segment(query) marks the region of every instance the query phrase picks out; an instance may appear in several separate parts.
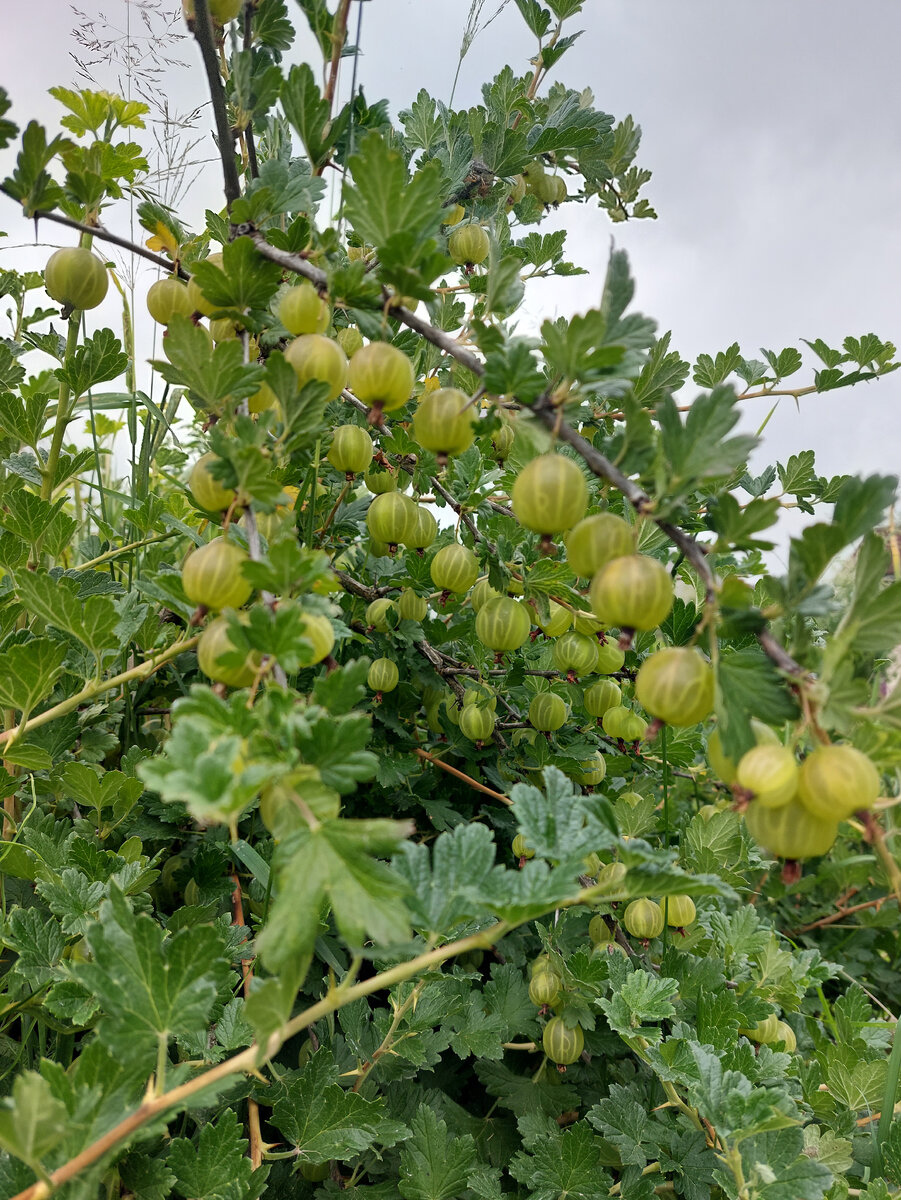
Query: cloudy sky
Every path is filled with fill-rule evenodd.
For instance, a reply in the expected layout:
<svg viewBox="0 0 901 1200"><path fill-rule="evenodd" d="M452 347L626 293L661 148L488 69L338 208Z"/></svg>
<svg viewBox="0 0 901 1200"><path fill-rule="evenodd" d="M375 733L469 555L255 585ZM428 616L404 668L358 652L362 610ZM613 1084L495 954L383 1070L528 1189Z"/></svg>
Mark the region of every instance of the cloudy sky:
<svg viewBox="0 0 901 1200"><path fill-rule="evenodd" d="M645 132L638 162L655 173L645 192L660 218L612 227L600 210L567 205L548 222L570 230L569 257L593 270L590 277L538 283L529 309L536 315L567 315L596 304L611 236L629 252L637 279L637 307L655 317L685 357L717 352L737 340L749 358L762 347L802 346L807 361L794 386L811 381L812 359L799 339L821 337L834 346L845 336L870 332L901 342L901 129L897 101L897 50L901 40L901 4L896 0L871 0L853 7L846 0L589 0L571 26L585 31L555 73L572 87L593 89L597 105L618 117L631 113ZM758 464L812 446L820 473L894 471L901 467L901 372L877 384L800 401L783 400L767 428ZM370 100L386 95L395 114L423 88L448 100L468 5L437 0L369 0L363 6L360 79ZM70 36L72 26L100 35L105 23L68 12L63 0L30 0L5 27L0 47L0 80L14 99L13 117L57 121L58 108L45 92L54 83L75 82L75 59L89 53ZM461 68L455 104L477 103L480 84L508 63L523 72L535 47L512 1L474 44ZM175 108L183 111L204 102L204 80L195 48L188 41L170 48L187 66L165 72L160 81ZM81 0L77 8L105 14L107 28L126 29L125 0ZM6 201L0 219L14 246L30 239L30 230ZM746 425L756 427L768 411L760 400L748 402ZM114 68L97 66L98 85L115 84ZM147 31L136 0L131 18L133 34ZM108 216L109 226L128 231L125 210ZM23 251L5 251L0 263L23 261ZM219 201L200 190L196 211ZM484 0L483 16L492 15L501 0ZM168 9L172 0L142 0Z"/></svg>

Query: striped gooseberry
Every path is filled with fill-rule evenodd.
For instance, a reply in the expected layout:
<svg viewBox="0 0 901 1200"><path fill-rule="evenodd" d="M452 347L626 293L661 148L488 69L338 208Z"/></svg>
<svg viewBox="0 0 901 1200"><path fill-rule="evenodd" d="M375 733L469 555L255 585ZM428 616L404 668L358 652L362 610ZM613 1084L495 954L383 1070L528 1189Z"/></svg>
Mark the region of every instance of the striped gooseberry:
<svg viewBox="0 0 901 1200"><path fill-rule="evenodd" d="M451 233L448 239L448 253L456 264L468 268L481 263L488 257L490 250L490 241L487 233L480 225L472 223L456 227Z"/></svg>
<svg viewBox="0 0 901 1200"><path fill-rule="evenodd" d="M475 704L464 705L459 715L459 727L461 732L468 740L478 743L484 742L492 736L496 723L496 716L492 710Z"/></svg>
<svg viewBox="0 0 901 1200"><path fill-rule="evenodd" d="M554 1016L547 1023L542 1034L542 1045L547 1058L558 1065L566 1066L576 1062L584 1049L584 1033L580 1024L573 1027L567 1026L562 1017Z"/></svg>
<svg viewBox="0 0 901 1200"><path fill-rule="evenodd" d="M692 924L696 917L696 907L691 897L686 895L676 894L665 897L662 903L667 923L672 928L685 928Z"/></svg>
<svg viewBox="0 0 901 1200"><path fill-rule="evenodd" d="M391 491L376 495L370 506L366 516L367 527L372 537L392 548L404 541L411 530L415 514L415 504L410 498L399 492Z"/></svg>
<svg viewBox="0 0 901 1200"><path fill-rule="evenodd" d="M356 351L350 361L348 384L358 399L374 408L389 412L401 408L409 400L413 390L414 376L413 366L409 359L399 348L382 341L374 341Z"/></svg>
<svg viewBox="0 0 901 1200"><path fill-rule="evenodd" d="M487 601L480 609L476 617L475 626L476 636L485 647L498 653L503 653L518 649L529 637L531 622L528 610L521 602L508 597L500 597Z"/></svg>
<svg viewBox="0 0 901 1200"><path fill-rule="evenodd" d="M448 457L460 454L472 444L475 434L473 420L474 414L469 397L457 388L445 387L424 394L413 416L413 435L421 447L436 454L439 462L446 462Z"/></svg>
<svg viewBox="0 0 901 1200"><path fill-rule="evenodd" d="M108 274L103 261L87 247L66 247L55 251L49 258L44 271L44 286L49 296L63 307L65 311L93 309L101 304L108 290Z"/></svg>
<svg viewBox="0 0 901 1200"><path fill-rule="evenodd" d="M572 615L569 609L551 599L547 602L549 606L548 618L543 618L536 608L535 623L547 637L555 638L560 636L570 628L572 621Z"/></svg>
<svg viewBox="0 0 901 1200"><path fill-rule="evenodd" d="M535 851L527 844L526 840L522 834L516 834L512 841L512 849L514 856L518 859L531 859L535 857Z"/></svg>
<svg viewBox="0 0 901 1200"><path fill-rule="evenodd" d="M199 507L207 512L219 512L229 509L237 497L233 489L223 486L212 474L209 469L210 465L219 459L214 453L208 452L200 457L195 463L188 478L188 486Z"/></svg>
<svg viewBox="0 0 901 1200"><path fill-rule="evenodd" d="M520 524L537 533L547 536L570 529L583 517L588 500L588 490L582 471L574 461L561 454L549 453L533 458L519 474L512 489L511 501L513 510Z"/></svg>
<svg viewBox="0 0 901 1200"><path fill-rule="evenodd" d="M478 614L481 609L489 600L500 598L502 594L490 585L488 578L484 577L476 582L472 590L469 600L470 605L474 613Z"/></svg>
<svg viewBox="0 0 901 1200"><path fill-rule="evenodd" d="M430 575L435 586L445 593L465 594L477 580L479 572L479 563L474 553L462 544L454 542L440 548L432 559L430 565Z"/></svg>
<svg viewBox="0 0 901 1200"><path fill-rule="evenodd" d="M539 1007L553 1004L558 998L562 985L562 981L558 973L550 968L534 973L530 981L528 991L531 1002Z"/></svg>
<svg viewBox="0 0 901 1200"><path fill-rule="evenodd" d="M404 588L397 603L398 612L401 619L419 622L424 620L428 611L428 600L424 597L420 597L412 588Z"/></svg>
<svg viewBox="0 0 901 1200"><path fill-rule="evenodd" d="M397 471L392 468L387 468L381 463L376 462L371 464L368 470L364 472L364 484L371 493L378 495L393 491L405 491L411 481L410 475L403 471Z"/></svg>
<svg viewBox="0 0 901 1200"><path fill-rule="evenodd" d="M335 401L348 383L348 362L343 350L335 341L321 334L311 333L298 336L291 341L284 355L294 370L301 387L310 382L322 382L328 386L327 401Z"/></svg>
<svg viewBox="0 0 901 1200"><path fill-rule="evenodd" d="M515 439L515 430L510 424L505 422L491 436L491 444L494 458L501 463L505 462L512 450Z"/></svg>
<svg viewBox="0 0 901 1200"><path fill-rule="evenodd" d="M723 782L730 785L735 781L737 772L737 763L724 753L719 729L714 729L710 734L707 741L707 758L713 772ZM751 718L750 725L757 745L767 744L776 745L780 744L778 735L772 728L755 718Z"/></svg>
<svg viewBox="0 0 901 1200"><path fill-rule="evenodd" d="M402 540L402 544L409 548L421 551L431 546L437 537L438 531L437 520L428 508L414 502L413 507L410 526Z"/></svg>
<svg viewBox="0 0 901 1200"><path fill-rule="evenodd" d="M186 285L176 277L170 275L158 280L147 290L146 303L148 311L153 320L167 326L174 315L191 316L194 310Z"/></svg>
<svg viewBox="0 0 901 1200"><path fill-rule="evenodd" d="M335 339L341 347L349 359L364 346L362 334L356 326L348 326L337 331L335 335Z"/></svg>
<svg viewBox="0 0 901 1200"><path fill-rule="evenodd" d="M611 679L602 679L594 683L583 692L583 704L590 716L601 719L609 709L622 705L622 695L620 687Z"/></svg>
<svg viewBox="0 0 901 1200"><path fill-rule="evenodd" d="M803 761L799 775L799 799L810 814L825 820L845 820L857 811L871 809L880 792L880 777L874 765L868 757L851 745L823 745L814 749Z"/></svg>
<svg viewBox="0 0 901 1200"><path fill-rule="evenodd" d="M568 532L564 539L567 561L576 575L585 578L591 578L604 566L615 558L634 554L635 550L633 529L621 517L605 512L585 517Z"/></svg>
<svg viewBox="0 0 901 1200"><path fill-rule="evenodd" d="M647 631L656 628L668 615L672 607L674 596L673 581L668 571L660 562L645 555L634 554L613 559L594 576L590 591L592 609L605 624L627 630Z"/></svg>
<svg viewBox="0 0 901 1200"><path fill-rule="evenodd" d="M243 8L243 0L208 0L208 12L213 21L219 25L224 25L236 18ZM193 21L195 17L195 7L194 0L182 0L183 13L186 20Z"/></svg>
<svg viewBox="0 0 901 1200"><path fill-rule="evenodd" d="M529 722L540 732L553 732L560 729L566 721L568 714L566 703L561 697L551 692L543 692L535 695L530 702L528 713Z"/></svg>
<svg viewBox="0 0 901 1200"><path fill-rule="evenodd" d="M777 1023L777 1031L770 1044L774 1044L783 1043L785 1052L790 1053L794 1053L797 1047L797 1043L796 1036L793 1029L786 1022L779 1020Z"/></svg>
<svg viewBox="0 0 901 1200"><path fill-rule="evenodd" d="M555 640L553 650L553 661L557 669L572 678L589 674L594 671L597 658L596 641L571 629Z"/></svg>
<svg viewBox="0 0 901 1200"><path fill-rule="evenodd" d="M359 426L347 424L337 427L333 434L332 443L327 455L328 461L337 471L343 472L349 480L366 470L372 460L373 452L372 440L367 431Z"/></svg>
<svg viewBox="0 0 901 1200"><path fill-rule="evenodd" d="M602 945L613 941L613 934L605 918L602 914L598 913L592 917L589 923L588 930L589 938L594 945Z"/></svg>
<svg viewBox="0 0 901 1200"><path fill-rule="evenodd" d="M323 334L328 327L330 319L329 307L312 283L304 282L288 289L277 302L276 315L281 323L291 335L314 334Z"/></svg>
<svg viewBox="0 0 901 1200"><path fill-rule="evenodd" d="M606 776L607 766L605 756L599 750L592 757L580 762L579 769L570 773L574 782L584 787L594 787L603 781Z"/></svg>
<svg viewBox="0 0 901 1200"><path fill-rule="evenodd" d="M772 810L789 804L797 794L799 782L799 770L793 752L780 744L766 744L756 746L746 752L737 765L735 784L749 795L755 805Z"/></svg>
<svg viewBox="0 0 901 1200"><path fill-rule="evenodd" d="M391 632L390 614L397 610L397 606L394 601L386 597L382 597L371 602L367 607L365 613L365 619L367 626L378 632L385 634Z"/></svg>
<svg viewBox="0 0 901 1200"><path fill-rule="evenodd" d="M767 808L755 800L749 805L744 814L747 828L758 845L776 857L799 861L807 858L818 857L828 852L837 837L838 829L838 820L824 820L811 814L796 798L777 808Z"/></svg>
<svg viewBox="0 0 901 1200"><path fill-rule="evenodd" d="M573 618L573 626L576 631L591 636L595 636L603 634L607 631L603 622L598 619L593 613L582 610L574 611Z"/></svg>
<svg viewBox="0 0 901 1200"><path fill-rule="evenodd" d="M228 619L224 616L218 616L204 629L197 646L198 666L208 678L234 688L246 688L253 683L262 661L260 651L252 650L238 666L227 666L220 662L221 656L235 653L237 649L231 639ZM250 618L242 612L237 618L245 625Z"/></svg>
<svg viewBox="0 0 901 1200"><path fill-rule="evenodd" d="M242 548L223 537L218 537L192 552L185 561L181 575L185 595L191 603L215 611L228 607L239 608L251 597L253 586L244 578L241 568L249 557Z"/></svg>
<svg viewBox="0 0 901 1200"><path fill-rule="evenodd" d="M623 882L627 874L627 867L622 862L611 862L603 867L598 874L597 883L600 888L606 891L621 891Z"/></svg>
<svg viewBox="0 0 901 1200"><path fill-rule="evenodd" d="M683 647L668 647L649 656L640 667L635 683L635 696L643 708L655 718L669 725L687 727L705 720L712 712L714 700L714 675L710 664L694 649Z"/></svg>
<svg viewBox="0 0 901 1200"><path fill-rule="evenodd" d="M782 1040L779 1036L779 1020L775 1013L771 1013L766 1018L750 1028L739 1028L738 1033L756 1042L763 1044L768 1044L774 1041Z"/></svg>
<svg viewBox="0 0 901 1200"><path fill-rule="evenodd" d="M465 209L459 202L446 206L441 223L447 227L455 226L461 222L465 215Z"/></svg>
<svg viewBox="0 0 901 1200"><path fill-rule="evenodd" d="M647 898L642 898L633 901L627 906L623 915L623 923L628 933L644 941L648 941L659 936L663 931L665 923L662 908L655 902Z"/></svg>
<svg viewBox="0 0 901 1200"><path fill-rule="evenodd" d="M382 657L375 660L371 663L367 676L367 683L370 689L380 695L392 691L397 687L399 680L399 671L395 662L387 658Z"/></svg>
<svg viewBox="0 0 901 1200"><path fill-rule="evenodd" d="M313 665L317 664L330 655L335 643L335 634L333 625L327 616L320 614L303 611L298 608L302 636L311 644L312 652L311 662L305 665ZM279 612L283 613L288 605L294 602L280 602Z"/></svg>

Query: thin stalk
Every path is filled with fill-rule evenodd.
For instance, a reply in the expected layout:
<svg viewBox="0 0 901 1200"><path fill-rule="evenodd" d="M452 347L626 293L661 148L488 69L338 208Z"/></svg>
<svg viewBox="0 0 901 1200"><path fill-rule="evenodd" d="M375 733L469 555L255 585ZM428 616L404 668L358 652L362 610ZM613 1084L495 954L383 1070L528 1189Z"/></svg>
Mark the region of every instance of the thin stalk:
<svg viewBox="0 0 901 1200"><path fill-rule="evenodd" d="M889 1059L887 1075L882 1100L881 1113L876 1135L875 1157L872 1178L881 1178L883 1173L883 1151L888 1139L901 1077L901 1018L895 1026L892 1051Z"/></svg>
<svg viewBox="0 0 901 1200"><path fill-rule="evenodd" d="M56 473L63 441L71 413L71 391L68 383L61 380L59 389L56 418L47 459L44 466L41 490L41 498L47 501L51 500L55 486ZM81 311L74 311L69 318L67 337L63 363L64 368L68 366L76 349L81 320Z"/></svg>

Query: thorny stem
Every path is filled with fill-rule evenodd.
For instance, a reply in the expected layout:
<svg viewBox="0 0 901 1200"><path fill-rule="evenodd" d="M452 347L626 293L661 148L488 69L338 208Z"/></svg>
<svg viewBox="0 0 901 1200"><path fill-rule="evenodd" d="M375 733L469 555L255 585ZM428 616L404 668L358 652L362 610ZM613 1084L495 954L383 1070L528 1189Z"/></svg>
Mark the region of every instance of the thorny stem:
<svg viewBox="0 0 901 1200"><path fill-rule="evenodd" d="M240 196L240 185L234 151L234 131L229 124L224 90L207 0L194 0L195 11L193 33L199 47L207 79L216 127L216 140L222 164L225 197L228 210Z"/></svg>
<svg viewBox="0 0 901 1200"><path fill-rule="evenodd" d="M414 752L417 757L429 762L466 783L475 790L488 795L508 806L512 806L513 802L506 796L490 788L432 754L418 747Z"/></svg>

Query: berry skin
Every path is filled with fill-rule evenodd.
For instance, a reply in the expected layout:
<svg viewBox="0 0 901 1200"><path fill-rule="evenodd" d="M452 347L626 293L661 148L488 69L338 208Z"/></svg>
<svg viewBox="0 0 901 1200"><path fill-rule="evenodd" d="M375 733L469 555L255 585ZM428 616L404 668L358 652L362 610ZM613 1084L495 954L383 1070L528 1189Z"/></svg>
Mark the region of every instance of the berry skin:
<svg viewBox="0 0 901 1200"><path fill-rule="evenodd" d="M735 781L737 770L737 763L726 755L723 750L719 729L714 729L708 737L707 746L707 757L711 768L716 776L723 782L730 785ZM756 741L758 745L767 744L776 745L780 744L778 736L772 728L755 718L751 718L750 724Z"/></svg>
<svg viewBox="0 0 901 1200"><path fill-rule="evenodd" d="M469 601L474 613L478 614L481 609L489 600L494 599L501 598L502 593L493 588L490 584L487 577L477 581L473 588Z"/></svg>
<svg viewBox="0 0 901 1200"><path fill-rule="evenodd" d="M397 472L386 469L380 464L372 464L370 469L364 472L364 483L370 492L377 495L399 490L405 491L410 477L404 472Z"/></svg>
<svg viewBox="0 0 901 1200"><path fill-rule="evenodd" d="M399 671L397 666L392 660L385 658L380 658L373 661L369 669L366 682L372 691L382 694L392 691L397 687L399 680Z"/></svg>
<svg viewBox="0 0 901 1200"><path fill-rule="evenodd" d="M636 554L617 558L610 562L595 575L590 588L591 605L596 615L608 626L643 631L655 629L668 615L672 607L674 597L673 582L669 573L661 563L651 557Z"/></svg>
<svg viewBox="0 0 901 1200"><path fill-rule="evenodd" d="M475 625L476 636L485 647L498 653L502 653L516 650L528 639L531 627L529 612L521 602L507 597L500 597L490 600L481 607L477 615Z"/></svg>
<svg viewBox="0 0 901 1200"><path fill-rule="evenodd" d="M335 339L341 347L349 359L359 350L362 349L364 344L362 335L357 327L353 326L348 326L337 331L335 335Z"/></svg>
<svg viewBox="0 0 901 1200"><path fill-rule="evenodd" d="M799 800L813 816L826 820L845 820L857 811L871 809L880 792L880 778L875 766L865 755L851 745L823 745L813 750L802 763L799 776Z"/></svg>
<svg viewBox="0 0 901 1200"><path fill-rule="evenodd" d="M445 208L442 224L446 227L451 227L460 223L463 219L465 215L465 208L461 205L456 203Z"/></svg>
<svg viewBox="0 0 901 1200"><path fill-rule="evenodd" d="M376 341L356 351L351 359L347 384L361 402L388 412L398 409L405 405L412 395L414 376L412 363L400 349L385 342Z"/></svg>
<svg viewBox="0 0 901 1200"><path fill-rule="evenodd" d="M527 189L526 181L524 175L518 174L513 178L508 199L508 203L512 205L516 205L524 199Z"/></svg>
<svg viewBox="0 0 901 1200"><path fill-rule="evenodd" d="M738 1033L754 1041L764 1045L777 1040L781 1040L779 1027L780 1023L775 1013L771 1014L752 1028L739 1028Z"/></svg>
<svg viewBox="0 0 901 1200"><path fill-rule="evenodd" d="M197 312L207 317L219 307L207 299L198 284L193 277L187 282L188 294L192 307L192 312ZM223 266L223 254L218 252L209 255L204 261L220 268Z"/></svg>
<svg viewBox="0 0 901 1200"><path fill-rule="evenodd" d="M350 477L364 472L371 462L373 454L373 446L371 438L364 428L353 425L343 425L335 429L327 457L331 465L338 471Z"/></svg>
<svg viewBox="0 0 901 1200"><path fill-rule="evenodd" d="M55 251L47 262L44 272L44 285L48 295L66 310L88 310L100 306L108 290L108 275L103 262L91 251L84 247L67 247Z"/></svg>
<svg viewBox="0 0 901 1200"><path fill-rule="evenodd" d="M437 537L438 529L437 521L428 508L413 502L413 508L410 526L406 534L402 540L402 544L408 548L421 551L431 546Z"/></svg>
<svg viewBox="0 0 901 1200"><path fill-rule="evenodd" d="M613 681L608 679L603 679L596 682L586 689L583 695L583 704L588 714L600 720L610 708L621 706L622 702L622 695L620 687Z"/></svg>
<svg viewBox="0 0 901 1200"><path fill-rule="evenodd" d="M661 906L665 913L667 925L674 928L685 928L693 923L696 917L696 907L691 897L683 895L670 895L663 901Z"/></svg>
<svg viewBox="0 0 901 1200"><path fill-rule="evenodd" d="M241 567L248 559L246 551L221 536L190 553L182 569L182 582L186 598L193 604L215 611L228 607L239 608L245 604L252 594L252 585L242 576Z"/></svg>
<svg viewBox="0 0 901 1200"><path fill-rule="evenodd" d="M376 496L370 505L366 517L366 523L372 537L392 548L404 541L412 528L412 523L415 517L415 503L408 497L396 491L390 491Z"/></svg>
<svg viewBox="0 0 901 1200"><path fill-rule="evenodd" d="M771 1044L783 1043L785 1052L790 1054L795 1052L797 1045L796 1035L791 1027L785 1022L781 1020L777 1022L777 1033L771 1040Z"/></svg>
<svg viewBox="0 0 901 1200"><path fill-rule="evenodd" d="M174 315L191 316L194 310L185 284L174 276L168 276L155 282L148 290L146 300L148 310L153 320L167 326Z"/></svg>
<svg viewBox="0 0 901 1200"><path fill-rule="evenodd" d="M397 608L394 602L388 598L380 598L368 604L365 614L366 624L378 632L386 634L391 632L391 626L389 622L389 614Z"/></svg>
<svg viewBox="0 0 901 1200"><path fill-rule="evenodd" d="M518 859L531 859L535 857L535 851L528 846L525 839L521 833L514 836L512 843L512 849L514 856Z"/></svg>
<svg viewBox="0 0 901 1200"><path fill-rule="evenodd" d="M277 305L277 317L288 332L295 336L305 334L323 334L328 327L330 318L329 306L325 303L314 286L308 282L293 286L283 294Z"/></svg>
<svg viewBox="0 0 901 1200"><path fill-rule="evenodd" d="M511 499L514 512L521 525L543 535L550 535L570 529L583 517L588 500L588 490L582 471L574 461L560 454L550 453L532 459L519 474L513 487Z"/></svg>
<svg viewBox="0 0 901 1200"><path fill-rule="evenodd" d="M426 598L418 596L411 588L405 588L400 595L397 606L401 619L419 622L424 620L428 611L428 602Z"/></svg>
<svg viewBox="0 0 901 1200"><path fill-rule="evenodd" d="M641 740L647 727L645 722L635 713L627 707L621 706L608 709L602 718L602 727L607 736L619 739L625 742L636 742Z"/></svg>
<svg viewBox="0 0 901 1200"><path fill-rule="evenodd" d="M714 700L714 675L710 665L696 650L679 647L670 647L657 652L646 659L639 670L635 684L635 696L643 708L654 717L669 725L685 727L694 725L706 719L712 711Z"/></svg>
<svg viewBox="0 0 901 1200"><path fill-rule="evenodd" d="M553 651L553 661L558 670L572 677L588 675L594 671L597 660L597 650L595 641L591 638L570 630L555 641Z"/></svg>
<svg viewBox="0 0 901 1200"><path fill-rule="evenodd" d="M598 874L597 879L598 885L606 891L618 892L622 890L623 881L627 874L627 867L623 863L613 862L604 866Z"/></svg>
<svg viewBox="0 0 901 1200"><path fill-rule="evenodd" d="M496 715L488 708L483 708L475 704L464 705L460 713L459 720L459 727L461 732L468 740L481 743L489 739L493 734L496 722Z"/></svg>
<svg viewBox="0 0 901 1200"><path fill-rule="evenodd" d="M262 661L262 655L257 651L252 651L239 666L225 666L219 662L220 657L228 653L234 653L236 648L230 637L228 620L224 615L216 618L204 629L197 646L198 665L205 675L212 680L223 683L232 688L247 688L253 683ZM244 625L249 619L244 613L238 617Z"/></svg>
<svg viewBox="0 0 901 1200"><path fill-rule="evenodd" d="M291 342L285 353L285 358L292 364L301 387L312 380L322 382L328 385L327 401L333 401L341 394L348 381L348 362L343 350L336 342L320 334L301 334Z"/></svg>
<svg viewBox="0 0 901 1200"><path fill-rule="evenodd" d="M481 263L488 257L490 250L490 241L488 235L482 227L476 224L467 224L453 230L448 239L448 253L456 264L470 268Z"/></svg>
<svg viewBox="0 0 901 1200"><path fill-rule="evenodd" d="M436 390L431 390L424 395L413 417L413 431L415 439L423 449L434 452L441 462L468 449L474 439L473 410L470 404L470 398L457 388L441 388Z"/></svg>
<svg viewBox="0 0 901 1200"><path fill-rule="evenodd" d="M823 820L814 816L797 800L793 799L776 809L763 806L756 800L750 804L744 815L747 828L759 846L778 857L793 860L800 860L820 856L828 852L834 842L838 832L838 822L834 820Z"/></svg>
<svg viewBox="0 0 901 1200"><path fill-rule="evenodd" d="M567 561L576 575L585 578L592 578L598 570L617 557L635 554L633 529L621 518L611 513L599 513L584 518L567 533L564 539Z"/></svg>
<svg viewBox="0 0 901 1200"><path fill-rule="evenodd" d="M559 975L550 968L536 972L531 978L528 991L530 1000L538 1007L552 1005L558 998L562 982Z"/></svg>
<svg viewBox="0 0 901 1200"><path fill-rule="evenodd" d="M466 593L477 580L479 572L479 563L473 552L459 543L452 543L441 548L432 559L430 566L430 575L435 586L443 591L461 595Z"/></svg>
<svg viewBox="0 0 901 1200"><path fill-rule="evenodd" d="M236 18L243 8L243 0L208 0L208 8L209 14L215 24L224 25ZM193 21L195 17L195 9L194 0L182 0L183 15L187 21Z"/></svg>
<svg viewBox="0 0 901 1200"><path fill-rule="evenodd" d="M606 775L606 759L602 753L596 752L594 756L581 762L579 771L572 772L571 777L574 782L584 787L594 787L603 781Z"/></svg>
<svg viewBox="0 0 901 1200"><path fill-rule="evenodd" d="M566 703L560 696L550 692L544 692L534 696L529 706L528 715L529 722L540 732L553 732L559 729L565 724L568 714Z"/></svg>
<svg viewBox="0 0 901 1200"><path fill-rule="evenodd" d="M623 917L623 923L628 933L644 941L649 941L661 935L665 925L663 912L660 906L650 899L642 898L631 902L625 910Z"/></svg>
<svg viewBox="0 0 901 1200"><path fill-rule="evenodd" d="M217 460L217 456L210 451L195 462L188 479L188 486L198 505L206 512L219 512L227 510L237 498L234 490L223 486L209 471L210 464Z"/></svg>
<svg viewBox="0 0 901 1200"><path fill-rule="evenodd" d="M554 1016L550 1019L544 1029L542 1039L543 1050L549 1060L560 1065L569 1065L577 1061L584 1048L584 1032L579 1024L572 1028L567 1027L562 1018Z"/></svg>
<svg viewBox="0 0 901 1200"><path fill-rule="evenodd" d="M598 642L597 655L597 664L595 668L595 673L603 675L614 674L622 669L625 659L625 655L615 642L608 640L602 643Z"/></svg>
<svg viewBox="0 0 901 1200"><path fill-rule="evenodd" d="M771 809L780 808L792 801L798 791L799 771L792 751L780 745L765 744L754 747L743 756L738 765L736 773L736 785L752 794L752 804Z"/></svg>

